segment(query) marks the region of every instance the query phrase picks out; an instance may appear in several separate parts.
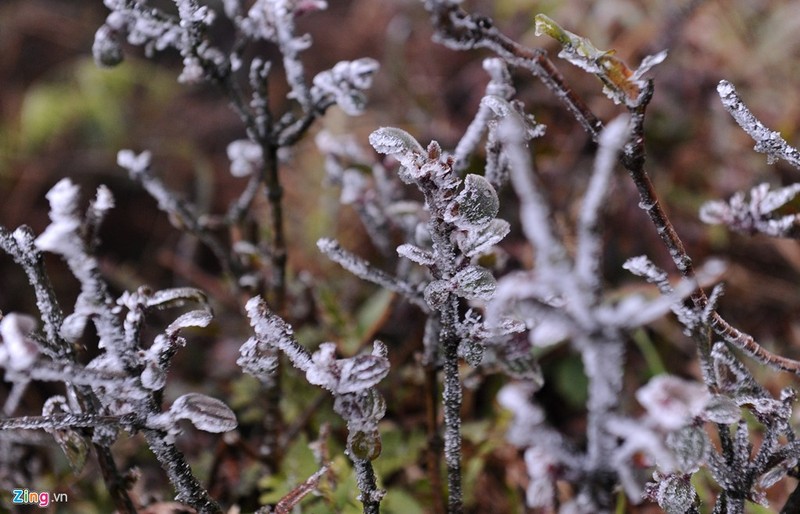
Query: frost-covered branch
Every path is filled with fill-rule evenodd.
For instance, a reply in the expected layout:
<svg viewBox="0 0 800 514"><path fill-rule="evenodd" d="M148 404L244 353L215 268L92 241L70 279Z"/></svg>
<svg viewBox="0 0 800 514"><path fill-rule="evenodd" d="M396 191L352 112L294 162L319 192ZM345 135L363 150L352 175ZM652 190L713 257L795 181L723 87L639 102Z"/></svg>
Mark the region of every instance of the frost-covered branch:
<svg viewBox="0 0 800 514"><path fill-rule="evenodd" d="M192 474L183 456L174 446L178 420L187 419L200 429L211 432L231 431L237 425L234 415L224 403L196 393L185 394L173 402L168 411L162 412L161 399L169 365L178 348L186 344L180 333L183 328L207 326L211 319L204 294L194 289L184 288L157 291L141 288L114 301L92 250L96 244L97 229L105 214L114 204L110 191L101 186L85 217L79 215L79 189L65 178L49 192L51 224L33 243L38 250L54 252L65 260L82 288L73 311L57 328L57 338L37 336L35 319L10 312L0 322L0 366L6 369L5 378L16 383L27 383L34 380L66 383L68 396L52 396L44 404L41 418L12 418L4 423L6 427L43 428L52 434L64 451L74 469L79 472L87 458L90 441L97 448L100 464L119 509L126 512L134 510L114 467L109 448L116 438L119 428L144 431L151 448L168 473L180 501L185 501L202 512L219 512L219 508ZM142 328L147 312L183 305L188 302L198 302L205 308L188 312L178 317L148 345L144 345ZM92 322L98 337L98 354L87 364L80 363L70 351L52 351L52 344L78 343L82 338L86 324ZM49 293L45 276L37 277L39 293L52 311L41 313L46 325L60 316L55 297ZM14 238L16 248L7 240L5 246L18 253L31 238L28 230L18 229ZM30 246L28 255L34 263L40 258ZM76 431L81 427L91 427L92 431Z"/></svg>
<svg viewBox="0 0 800 514"><path fill-rule="evenodd" d="M796 168L800 168L800 151L787 143L778 132L770 130L761 122L756 117L749 109L736 91L735 87L729 81L721 80L716 88L724 107L745 132L756 142L754 149L758 152L767 154L768 163L772 164L781 158Z"/></svg>
<svg viewBox="0 0 800 514"><path fill-rule="evenodd" d="M334 398L334 409L348 424L347 454L354 463L364 514L376 514L385 491L378 490L371 462L380 456L381 444L377 423L385 416L386 405L376 386L389 373L388 349L379 341L374 342L372 353L344 359L335 359L335 343L322 343L317 351L312 354L295 339L291 326L269 309L261 297L253 297L246 304L247 313L255 335L242 345L237 363L245 372L262 380L269 380L276 367L276 359L270 350L277 349L284 353L295 367L304 373L307 381L331 392Z"/></svg>

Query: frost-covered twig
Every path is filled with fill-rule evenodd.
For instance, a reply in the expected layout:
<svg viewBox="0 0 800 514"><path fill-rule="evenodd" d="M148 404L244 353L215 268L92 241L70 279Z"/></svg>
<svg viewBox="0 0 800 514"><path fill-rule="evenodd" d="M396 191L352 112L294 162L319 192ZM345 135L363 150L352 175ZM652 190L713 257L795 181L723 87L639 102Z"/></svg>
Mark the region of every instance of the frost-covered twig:
<svg viewBox="0 0 800 514"><path fill-rule="evenodd" d="M765 183L752 188L749 193L749 201L745 201L745 195L742 191L734 194L728 202L720 201L710 201L701 206L699 217L703 222L711 224L723 224L735 231L749 235L760 233L774 237L781 237L800 238L800 215L796 212L783 213L780 211L791 207L792 203L800 192L800 184L795 184L770 191L770 185Z"/></svg>
<svg viewBox="0 0 800 514"><path fill-rule="evenodd" d="M180 501L185 501L201 512L220 512L219 507L193 475L183 456L174 445L179 419L188 419L199 429L211 432L226 432L236 427L236 420L229 408L220 401L192 392L176 399L166 413L161 411L161 399L171 358L185 342L179 332L186 327L208 325L212 317L207 309L190 311L180 316L148 345L143 345L143 322L148 310L167 308L195 301L205 304L205 295L189 287L158 291L141 288L134 293L125 293L117 302L112 298L92 251L97 227L113 204L110 192L101 185L85 219L78 212L78 188L65 178L49 191L51 225L33 242L37 249L54 252L64 259L82 287L73 311L58 327L55 341L33 335L36 323L33 319L11 313L0 321L3 343L0 347L0 366L6 369L5 378L15 382L27 382L32 379L66 383L68 396L54 396L45 401L40 422L25 417L15 421L28 428L43 427L53 435L76 470L82 468L88 453L90 435L111 493L119 510L133 512L133 506L114 467L109 447L115 441L119 427L144 431L146 440L168 474ZM81 338L88 322L93 324L98 337L98 355L87 364L79 363L71 352L42 351L54 344L77 343ZM47 294L47 279L37 276L38 286L52 311L41 316L50 322L61 317L54 295ZM15 232L16 251L23 248L30 232L20 229ZM80 432L74 428L91 425L92 431ZM124 308L128 312L122 321L120 314ZM34 261L41 259L35 254L29 254ZM8 426L15 426L13 418Z"/></svg>
<svg viewBox="0 0 800 514"><path fill-rule="evenodd" d="M768 163L772 164L780 158L797 168L800 168L800 151L787 143L778 132L771 130L756 118L743 101L730 81L721 80L716 88L724 107L745 132L756 142L754 149L758 152L767 154Z"/></svg>
<svg viewBox="0 0 800 514"><path fill-rule="evenodd" d="M334 409L347 423L348 432L347 453L354 464L364 514L377 514L384 491L377 488L371 461L380 456L381 444L377 424L384 416L386 408L385 402L375 387L389 372L388 350L382 342L375 341L371 354L342 359L335 359L336 346L332 343L323 343L313 355L296 341L290 325L271 311L261 297L254 297L249 300L246 307L255 335L242 345L237 363L246 372L262 380L268 379L275 369L276 361L272 350L279 350L285 354L294 366L305 373L306 381L330 391L335 400Z"/></svg>

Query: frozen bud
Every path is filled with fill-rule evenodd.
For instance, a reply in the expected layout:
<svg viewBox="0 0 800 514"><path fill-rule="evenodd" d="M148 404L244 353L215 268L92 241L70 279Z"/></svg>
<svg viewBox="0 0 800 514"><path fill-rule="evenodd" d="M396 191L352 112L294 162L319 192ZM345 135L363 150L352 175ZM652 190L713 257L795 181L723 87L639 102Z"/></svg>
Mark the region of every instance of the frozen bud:
<svg viewBox="0 0 800 514"><path fill-rule="evenodd" d="M254 173L262 161L263 155L261 147L256 143L250 140L236 140L230 143L227 148L227 154L231 164L230 171L233 176L240 177L245 177Z"/></svg>
<svg viewBox="0 0 800 514"><path fill-rule="evenodd" d="M348 435L348 446L354 457L359 459L371 461L377 459L381 452L382 446L380 435L376 427L365 430L359 430L351 431Z"/></svg>
<svg viewBox="0 0 800 514"><path fill-rule="evenodd" d="M94 42L92 46L92 51L94 59L97 65L103 67L114 67L123 61L124 57L119 39L118 32L107 25L102 25L95 34Z"/></svg>
<svg viewBox="0 0 800 514"><path fill-rule="evenodd" d="M9 313L0 320L0 338L2 338L2 345L0 345L0 365L9 369L20 371L28 369L36 360L39 352L38 346L30 336L31 332L36 328L35 319L29 316L13 313Z"/></svg>

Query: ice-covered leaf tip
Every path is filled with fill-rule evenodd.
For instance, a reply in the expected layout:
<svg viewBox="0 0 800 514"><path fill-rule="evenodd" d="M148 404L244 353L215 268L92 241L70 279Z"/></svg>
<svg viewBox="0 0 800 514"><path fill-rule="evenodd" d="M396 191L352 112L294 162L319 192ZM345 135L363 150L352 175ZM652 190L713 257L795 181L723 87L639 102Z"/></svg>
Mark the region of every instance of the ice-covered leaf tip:
<svg viewBox="0 0 800 514"><path fill-rule="evenodd" d="M217 433L227 432L236 428L237 422L235 415L231 409L221 401L199 393L189 393L177 398L170 408L169 413L174 420L187 419L197 428L206 432Z"/></svg>
<svg viewBox="0 0 800 514"><path fill-rule="evenodd" d="M394 156L401 154L416 154L421 156L425 154L425 150L415 138L410 134L402 129L391 127L381 127L370 134L369 139L370 143L376 151L382 154Z"/></svg>
<svg viewBox="0 0 800 514"><path fill-rule="evenodd" d="M662 62L667 57L667 52L663 51L645 58L637 70L631 70L626 63L616 56L614 50L603 51L595 47L589 39L580 36L564 29L553 20L544 14L536 14L535 19L535 35L547 35L557 40L563 46L559 56L567 60L574 65L596 75L604 83L604 91L615 103L636 104L644 86L643 76L654 66Z"/></svg>

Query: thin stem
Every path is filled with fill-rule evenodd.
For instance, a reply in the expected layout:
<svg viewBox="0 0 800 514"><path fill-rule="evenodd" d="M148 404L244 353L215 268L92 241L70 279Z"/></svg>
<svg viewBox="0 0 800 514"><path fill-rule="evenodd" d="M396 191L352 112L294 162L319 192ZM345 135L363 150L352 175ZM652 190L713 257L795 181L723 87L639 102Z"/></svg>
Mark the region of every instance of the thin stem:
<svg viewBox="0 0 800 514"><path fill-rule="evenodd" d="M425 363L425 385L426 427L427 435L426 456L427 472L432 494L432 507L434 514L444 514L446 509L440 472L443 446L441 437L438 428L438 383L435 363Z"/></svg>
<svg viewBox="0 0 800 514"><path fill-rule="evenodd" d="M167 474L177 494L176 500L191 506L202 514L217 514L223 512L218 504L212 499L193 474L190 467L181 452L176 449L174 445L166 442L166 434L157 430L147 429L142 431L150 448Z"/></svg>
<svg viewBox="0 0 800 514"><path fill-rule="evenodd" d="M384 492L378 489L374 470L370 461L365 459L353 458L357 483L360 492L359 499L363 505L363 514L378 514L380 511L380 501L383 496Z"/></svg>

